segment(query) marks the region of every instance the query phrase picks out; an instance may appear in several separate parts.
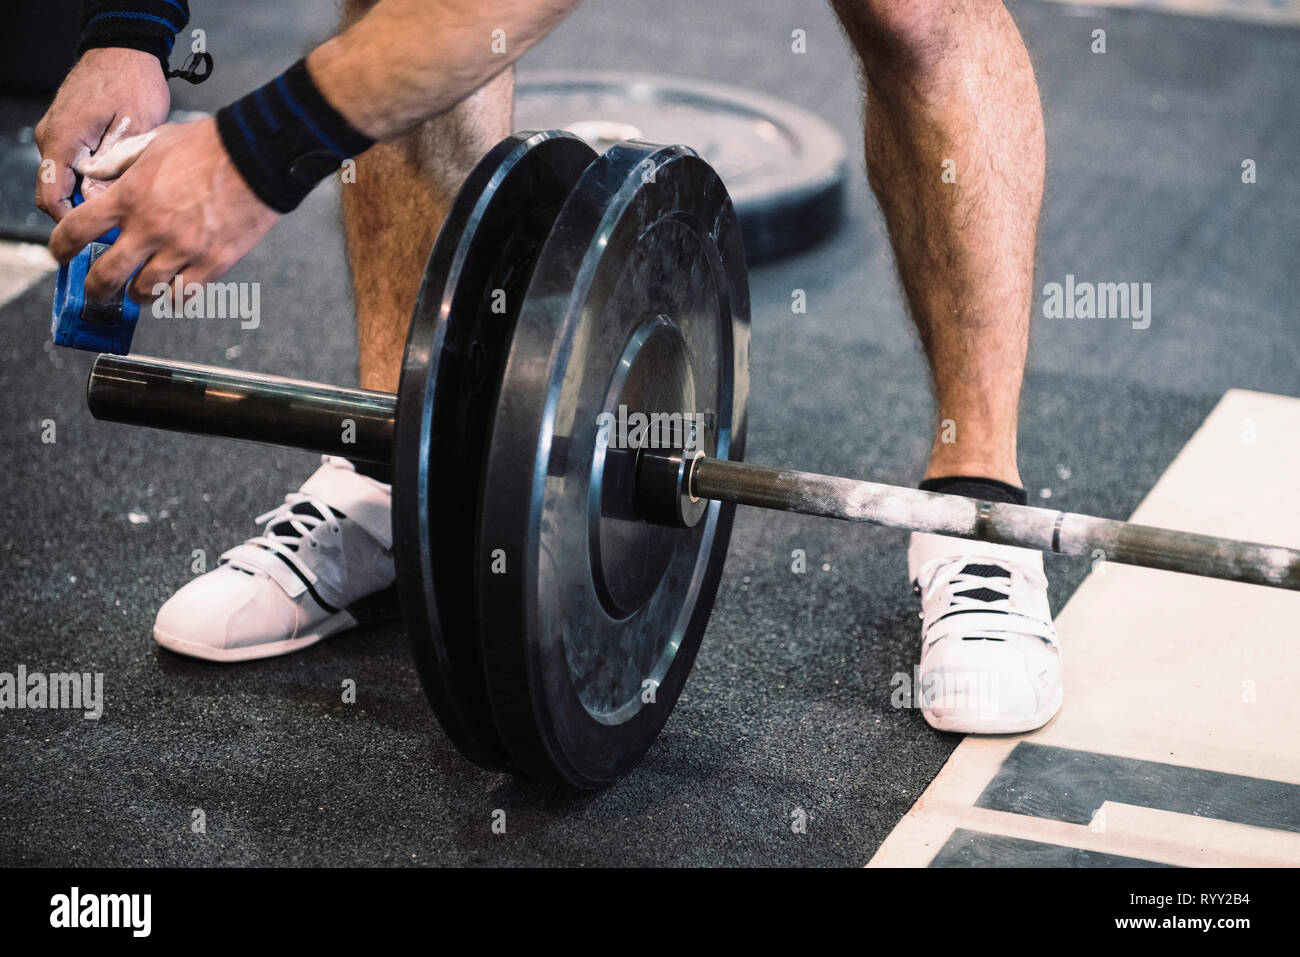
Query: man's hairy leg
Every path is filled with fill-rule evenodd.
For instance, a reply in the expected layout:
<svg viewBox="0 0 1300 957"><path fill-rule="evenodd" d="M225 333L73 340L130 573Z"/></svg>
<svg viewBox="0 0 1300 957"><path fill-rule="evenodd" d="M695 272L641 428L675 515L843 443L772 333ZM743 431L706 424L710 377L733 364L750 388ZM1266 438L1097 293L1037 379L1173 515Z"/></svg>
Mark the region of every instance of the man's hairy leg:
<svg viewBox="0 0 1300 957"><path fill-rule="evenodd" d="M513 75L509 69L448 112L425 123L396 140L378 144L357 158L356 182L341 185L347 251L354 290L360 352L360 381L363 388L394 392L397 388L406 334L426 261L439 227L459 187L476 162L512 129Z"/></svg>
<svg viewBox="0 0 1300 957"><path fill-rule="evenodd" d="M1028 340L1036 233L1044 176L1045 149L1040 99L1030 60L1014 22L1001 3L990 0L832 0L862 63L866 98L865 140L868 175L884 214L906 296L934 377L939 422L926 477L972 475L1021 485L1016 456L1018 403ZM945 182L944 171L950 168L955 182Z"/></svg>
<svg viewBox="0 0 1300 957"><path fill-rule="evenodd" d="M356 159L355 181L341 185L346 248L354 292L360 355L360 383L363 388L396 392L406 335L428 254L450 204L470 170L491 147L511 132L513 121L513 68L488 80L478 91L442 114L420 124L398 138L378 143ZM350 28L375 5L375 0L345 0L340 31Z"/></svg>

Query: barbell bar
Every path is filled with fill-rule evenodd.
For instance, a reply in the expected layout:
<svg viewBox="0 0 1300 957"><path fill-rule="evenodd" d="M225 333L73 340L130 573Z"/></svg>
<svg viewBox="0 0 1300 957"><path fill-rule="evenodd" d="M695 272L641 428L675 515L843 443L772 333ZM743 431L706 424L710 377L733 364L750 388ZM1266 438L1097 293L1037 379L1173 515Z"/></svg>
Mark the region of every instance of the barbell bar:
<svg viewBox="0 0 1300 957"><path fill-rule="evenodd" d="M670 450L641 449L638 458L634 513L653 524L693 525L674 505L677 501L712 500L1008 545L1065 555L1092 555L1108 561L1300 591L1300 550L1181 531L1049 509L983 501L905 487L759 465ZM389 463L398 402L395 395L141 356L104 355L95 360L88 379L87 398L92 415L102 420L191 433L247 439L375 463Z"/></svg>

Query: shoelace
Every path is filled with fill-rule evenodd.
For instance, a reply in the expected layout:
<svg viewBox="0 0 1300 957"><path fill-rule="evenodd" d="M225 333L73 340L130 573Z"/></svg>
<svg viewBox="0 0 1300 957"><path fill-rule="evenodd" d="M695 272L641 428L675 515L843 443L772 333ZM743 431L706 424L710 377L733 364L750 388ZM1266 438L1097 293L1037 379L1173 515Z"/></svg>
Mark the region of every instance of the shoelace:
<svg viewBox="0 0 1300 957"><path fill-rule="evenodd" d="M919 570L917 580L924 604L942 592L947 592L941 616L963 611L986 612L1003 612L1045 626L1049 633L1055 634L1049 623L1012 606L1013 592L1022 584L1046 587L1046 578L1034 567L1025 568L1014 563L968 553L958 557L944 556L927 561ZM990 566L1007 572L1007 577L986 575L965 571L969 566ZM994 592L997 597L992 598L970 594L966 592ZM1034 629L1033 634L1045 640L1051 639ZM948 573L955 566L961 570Z"/></svg>
<svg viewBox="0 0 1300 957"><path fill-rule="evenodd" d="M281 505L253 519L256 525L266 525L263 535L248 539L247 544L261 546L282 556L301 571L306 571L298 554L299 545L305 540L312 551L320 546L312 533L323 524L333 535L342 533L339 521L343 516L324 503L299 492L288 493ZM304 505L310 508L297 508Z"/></svg>

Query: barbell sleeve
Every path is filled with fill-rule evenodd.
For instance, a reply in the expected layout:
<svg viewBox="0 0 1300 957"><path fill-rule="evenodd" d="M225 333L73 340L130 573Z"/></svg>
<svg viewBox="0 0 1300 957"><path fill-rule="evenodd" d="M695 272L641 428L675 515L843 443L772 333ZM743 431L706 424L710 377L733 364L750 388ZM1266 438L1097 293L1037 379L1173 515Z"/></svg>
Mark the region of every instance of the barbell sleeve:
<svg viewBox="0 0 1300 957"><path fill-rule="evenodd" d="M1300 550L1229 539L1028 506L983 502L954 495L711 458L697 457L687 481L690 494L695 497L1004 544L1066 555L1088 555L1104 560L1300 591Z"/></svg>
<svg viewBox="0 0 1300 957"><path fill-rule="evenodd" d="M395 394L338 387L311 382L140 356L103 355L96 358L87 383L87 403L96 419L192 433L239 438L381 464L390 463L396 410Z"/></svg>

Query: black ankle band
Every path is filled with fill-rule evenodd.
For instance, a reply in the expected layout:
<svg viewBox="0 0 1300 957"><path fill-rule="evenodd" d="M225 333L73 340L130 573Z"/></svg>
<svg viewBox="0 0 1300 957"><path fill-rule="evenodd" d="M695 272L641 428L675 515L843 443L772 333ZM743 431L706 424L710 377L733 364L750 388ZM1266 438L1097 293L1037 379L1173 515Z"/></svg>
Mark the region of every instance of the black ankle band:
<svg viewBox="0 0 1300 957"><path fill-rule="evenodd" d="M973 476L947 476L923 480L919 486L920 490L958 495L984 501L1023 505L1027 505L1027 494L1025 489L995 479Z"/></svg>

